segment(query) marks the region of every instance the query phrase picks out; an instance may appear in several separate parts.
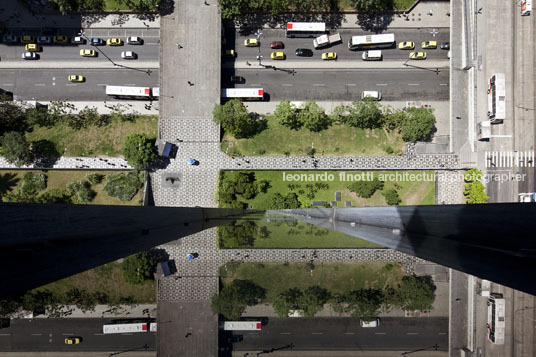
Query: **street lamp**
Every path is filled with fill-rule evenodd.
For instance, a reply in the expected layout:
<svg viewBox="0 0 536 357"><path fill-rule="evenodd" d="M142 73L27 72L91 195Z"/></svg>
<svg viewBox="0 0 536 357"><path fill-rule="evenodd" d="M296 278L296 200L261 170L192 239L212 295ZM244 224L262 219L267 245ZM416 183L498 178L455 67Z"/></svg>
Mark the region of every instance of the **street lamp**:
<svg viewBox="0 0 536 357"><path fill-rule="evenodd" d="M100 53L109 61L115 66L116 66L137 71L143 72L150 76L152 72L150 69L144 70L127 66L120 64L119 64L115 62L102 51L98 46L94 46L96 50ZM82 31L78 33L81 37L85 38L88 42L90 42L89 38L85 35L84 31Z"/></svg>

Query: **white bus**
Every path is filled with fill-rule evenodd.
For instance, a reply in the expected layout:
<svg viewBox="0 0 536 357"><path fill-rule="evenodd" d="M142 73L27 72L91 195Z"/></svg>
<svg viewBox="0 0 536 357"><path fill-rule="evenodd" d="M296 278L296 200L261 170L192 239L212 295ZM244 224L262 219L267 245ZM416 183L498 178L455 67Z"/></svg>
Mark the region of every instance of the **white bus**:
<svg viewBox="0 0 536 357"><path fill-rule="evenodd" d="M395 40L394 34L380 34L378 35L370 35L356 36L352 36L348 43L348 48L351 50L367 49L380 48L388 48L394 46Z"/></svg>
<svg viewBox="0 0 536 357"><path fill-rule="evenodd" d="M317 37L326 33L326 28L325 23L313 22L289 22L286 26L286 38L294 38L298 37L300 38Z"/></svg>
<svg viewBox="0 0 536 357"><path fill-rule="evenodd" d="M488 321L487 325L488 331L488 338L492 343L497 344L504 344L505 332L505 301L502 297L502 294L491 293L488 302Z"/></svg>
<svg viewBox="0 0 536 357"><path fill-rule="evenodd" d="M113 334L128 333L147 332L149 329L149 323L143 322L134 322L130 323L111 323L103 325L103 334Z"/></svg>
<svg viewBox="0 0 536 357"><path fill-rule="evenodd" d="M506 105L505 104L505 77L504 73L498 73L491 76L489 81L488 90L488 116L490 119L491 123L498 123L502 122L505 118Z"/></svg>
<svg viewBox="0 0 536 357"><path fill-rule="evenodd" d="M263 324L259 321L225 321L224 324L224 330L261 330Z"/></svg>
<svg viewBox="0 0 536 357"><path fill-rule="evenodd" d="M222 98L236 98L244 100L262 100L264 97L264 92L263 88L223 88L221 92Z"/></svg>
<svg viewBox="0 0 536 357"><path fill-rule="evenodd" d="M112 86L106 85L106 94L115 98L130 99L152 99L152 92L150 87L144 87L122 86Z"/></svg>

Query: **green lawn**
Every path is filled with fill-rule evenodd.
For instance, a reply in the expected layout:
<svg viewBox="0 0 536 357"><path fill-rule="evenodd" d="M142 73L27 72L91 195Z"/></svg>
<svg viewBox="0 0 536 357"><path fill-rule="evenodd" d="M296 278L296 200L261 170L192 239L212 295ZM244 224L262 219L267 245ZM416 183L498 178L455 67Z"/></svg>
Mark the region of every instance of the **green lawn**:
<svg viewBox="0 0 536 357"><path fill-rule="evenodd" d="M228 263L220 268L220 276L224 284L228 284L235 279L251 280L266 290L266 302L272 302L278 294L290 288L296 287L305 290L308 286L318 285L329 290L333 293L341 293L362 288L375 288L382 289L389 286L396 287L405 274L404 268L392 263L368 262L366 263L314 263L314 268L311 274L310 267L305 263L293 263L289 264L271 263Z"/></svg>
<svg viewBox="0 0 536 357"><path fill-rule="evenodd" d="M252 138L244 139L237 139L225 133L221 146L221 151L241 155L253 156L258 155L295 155L302 156L307 155L313 143L317 154L334 155L357 155L366 156L387 155L386 148L391 147L393 155L404 150L406 145L399 134L394 132L388 132L383 129L365 130L344 125L334 125L326 130L316 133L303 128L299 130L292 130L285 126L281 125L271 116L267 116L267 129Z"/></svg>
<svg viewBox="0 0 536 357"><path fill-rule="evenodd" d="M28 141L47 140L52 141L55 145L58 152L65 156L116 156L120 155L123 143L127 136L136 133L144 133L153 137L157 137L157 127L158 123L157 116L139 116L135 122L119 121L112 121L108 126L102 127L92 126L88 128L79 130L75 130L64 124L59 124L51 128L35 126L32 132L26 134Z"/></svg>
<svg viewBox="0 0 536 357"><path fill-rule="evenodd" d="M42 290L47 289L57 294L62 294L74 287L92 292L99 291L107 294L110 301L117 301L121 298L133 297L135 303L156 303L155 285L155 281L147 281L142 285L131 285L126 283L123 279L120 269L120 263L116 262L112 262L72 276L40 287L34 290Z"/></svg>
<svg viewBox="0 0 536 357"><path fill-rule="evenodd" d="M91 172L106 175L110 173L109 171L59 171L51 170L47 171L31 170L0 170L0 194L10 191L16 192L22 183L22 178L26 172L43 173L47 174L47 189L38 193L41 194L45 192L49 189L65 189L68 183L75 181L81 181L86 180L86 175ZM91 204L106 205L140 205L144 194L141 188L131 201L120 201L119 199L108 196L103 190L106 179L100 183L91 187L97 194Z"/></svg>

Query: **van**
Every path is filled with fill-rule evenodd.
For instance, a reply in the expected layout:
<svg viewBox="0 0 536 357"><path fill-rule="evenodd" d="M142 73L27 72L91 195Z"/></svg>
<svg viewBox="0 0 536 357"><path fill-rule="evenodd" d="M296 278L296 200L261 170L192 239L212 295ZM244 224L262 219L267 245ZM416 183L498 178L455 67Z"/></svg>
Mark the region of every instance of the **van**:
<svg viewBox="0 0 536 357"><path fill-rule="evenodd" d="M376 318L371 321L369 321L367 322L362 320L360 321L361 327L366 328L374 328L379 326L380 324L380 319L378 318Z"/></svg>
<svg viewBox="0 0 536 357"><path fill-rule="evenodd" d="M378 61L382 59L382 55L381 50L371 50L367 51L364 51L362 55L362 59L366 61L378 60Z"/></svg>
<svg viewBox="0 0 536 357"><path fill-rule="evenodd" d="M365 98L372 98L373 100L380 101L382 97L380 92L376 91L363 91L361 97L362 101Z"/></svg>

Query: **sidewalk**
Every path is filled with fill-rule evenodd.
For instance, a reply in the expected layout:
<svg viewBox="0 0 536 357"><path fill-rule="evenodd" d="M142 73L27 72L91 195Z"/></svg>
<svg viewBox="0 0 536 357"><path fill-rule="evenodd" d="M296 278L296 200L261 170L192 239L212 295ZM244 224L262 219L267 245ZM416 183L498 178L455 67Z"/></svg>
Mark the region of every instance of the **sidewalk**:
<svg viewBox="0 0 536 357"><path fill-rule="evenodd" d="M121 305L117 307L111 307L107 305L97 305L94 311L90 311L84 312L74 305L66 305L62 310L66 314L61 318L114 318L118 317L129 318L157 318L157 304L141 304L132 306L128 305ZM48 315L38 315L33 318L48 318Z"/></svg>
<svg viewBox="0 0 536 357"><path fill-rule="evenodd" d="M389 69L402 69L411 68L415 66L428 69L448 69L450 64L450 60L425 60L417 61L397 60L377 61L345 60L327 61L317 60L319 61L296 61L292 60L284 61L271 61L268 59L263 62L263 67L272 66L281 69L292 69L296 70L305 69ZM253 69L261 67L257 61L239 61L233 62L226 61L222 63L222 68ZM266 68L270 69L271 67Z"/></svg>
<svg viewBox="0 0 536 357"><path fill-rule="evenodd" d="M85 107L96 108L99 114L109 114L112 112L113 108L119 105L121 110L123 110L125 114L148 115L158 115L159 107L159 102L154 100L149 108L144 106L149 105L149 101L142 100L136 101L88 101L87 102L77 101L66 102L67 104L75 106L72 110L68 110L70 114L75 114ZM48 105L51 101L36 101L43 105Z"/></svg>
<svg viewBox="0 0 536 357"><path fill-rule="evenodd" d="M15 28L34 29L40 29L45 27L54 28L108 28L112 27L127 28L160 28L160 17L156 14L131 14L127 13L117 14L87 14L83 15L77 14L69 15L49 14L53 12L49 7L32 9L34 15L17 0L3 0L0 6L0 24L8 30Z"/></svg>

